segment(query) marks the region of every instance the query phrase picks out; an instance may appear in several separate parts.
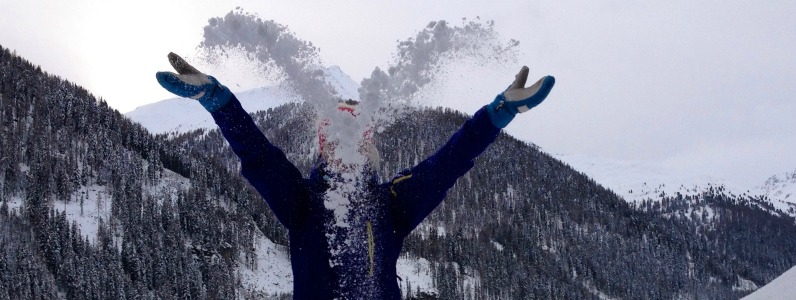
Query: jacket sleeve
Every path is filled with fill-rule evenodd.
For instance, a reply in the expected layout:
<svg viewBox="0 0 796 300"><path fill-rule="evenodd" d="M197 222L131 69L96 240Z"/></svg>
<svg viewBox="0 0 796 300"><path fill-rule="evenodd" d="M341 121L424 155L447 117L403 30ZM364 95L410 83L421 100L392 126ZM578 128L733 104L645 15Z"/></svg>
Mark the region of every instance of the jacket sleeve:
<svg viewBox="0 0 796 300"><path fill-rule="evenodd" d="M242 107L234 95L227 105L212 114L213 118L234 152L239 158L241 162L241 173L262 196L282 224L291 229L298 213L299 201L306 198L308 192L301 174L293 164L289 162L281 150L269 142L262 132L257 127L251 117Z"/></svg>
<svg viewBox="0 0 796 300"><path fill-rule="evenodd" d="M496 138L501 129L494 126L490 120L485 108L482 108L455 133L442 148L410 170L402 172L389 183L389 189L392 199L394 217L397 224L396 228L402 235L408 235L428 215L442 202L450 188L454 185L455 181L473 167L475 158L483 152Z"/></svg>

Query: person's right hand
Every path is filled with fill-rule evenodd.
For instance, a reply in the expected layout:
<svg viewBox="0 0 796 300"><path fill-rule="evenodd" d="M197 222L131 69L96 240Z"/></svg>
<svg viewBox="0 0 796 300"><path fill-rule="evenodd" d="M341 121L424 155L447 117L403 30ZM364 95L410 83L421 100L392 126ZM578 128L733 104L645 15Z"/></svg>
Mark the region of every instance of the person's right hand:
<svg viewBox="0 0 796 300"><path fill-rule="evenodd" d="M176 95L197 100L210 112L217 111L227 104L232 95L228 88L222 85L213 77L205 74L199 71L188 63L178 55L172 52L168 56L170 64L178 73L168 72L157 72L156 76L158 81L163 88Z"/></svg>

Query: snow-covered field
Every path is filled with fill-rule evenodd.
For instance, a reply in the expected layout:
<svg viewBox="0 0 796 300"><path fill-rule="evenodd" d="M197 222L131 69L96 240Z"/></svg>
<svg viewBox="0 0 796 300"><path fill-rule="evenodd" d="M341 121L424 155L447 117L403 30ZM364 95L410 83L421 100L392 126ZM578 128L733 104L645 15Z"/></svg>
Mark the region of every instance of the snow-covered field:
<svg viewBox="0 0 796 300"><path fill-rule="evenodd" d="M69 202L58 200L54 201L53 208L58 211L65 212L67 220L77 223L80 229L81 234L89 239L92 243L96 242L100 222L109 222L111 215L111 207L112 199L110 194L104 186L94 185L82 187L77 191L71 195Z"/></svg>
<svg viewBox="0 0 796 300"><path fill-rule="evenodd" d="M796 299L796 266L795 266L777 278L748 296L743 298L745 300L787 300Z"/></svg>

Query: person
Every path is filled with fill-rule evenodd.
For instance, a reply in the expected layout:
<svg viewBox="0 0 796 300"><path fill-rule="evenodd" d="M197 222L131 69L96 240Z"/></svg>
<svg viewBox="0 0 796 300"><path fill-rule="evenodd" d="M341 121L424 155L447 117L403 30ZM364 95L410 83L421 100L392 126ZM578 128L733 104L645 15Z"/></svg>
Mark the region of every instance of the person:
<svg viewBox="0 0 796 300"><path fill-rule="evenodd" d="M285 154L270 142L258 128L230 90L213 77L200 72L174 53L169 53L169 61L177 72L157 72L156 77L162 87L179 96L195 99L211 114L223 135L241 162L241 173L261 195L280 222L288 230L291 264L294 278L293 299L401 299L396 266L405 238L441 203L456 180L473 167L475 158L495 140L501 129L508 125L517 114L527 111L539 104L547 97L555 82L553 76L545 76L529 87L525 87L529 69L523 66L511 85L491 102L480 109L435 153L412 168L401 172L391 180L382 183L372 182L360 186L368 200L366 204L352 207L361 218L354 218L344 227L329 226L335 219L334 213L324 205L324 196L329 192L330 182L335 174L329 174L327 162L321 159L308 178L304 178L296 167L287 160ZM339 238L343 235L352 236L366 236L366 242L352 242Z"/></svg>

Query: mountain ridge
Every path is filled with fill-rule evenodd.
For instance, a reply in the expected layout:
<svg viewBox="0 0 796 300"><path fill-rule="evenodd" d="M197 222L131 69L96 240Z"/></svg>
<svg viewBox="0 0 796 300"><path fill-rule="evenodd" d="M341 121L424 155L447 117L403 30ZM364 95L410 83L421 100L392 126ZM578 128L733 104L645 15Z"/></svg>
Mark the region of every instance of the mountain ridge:
<svg viewBox="0 0 796 300"><path fill-rule="evenodd" d="M612 190L631 203L637 203L647 200L654 200L659 201L665 197L678 195L695 197L712 189L721 189L728 193L739 196L748 196L762 198L771 203L773 207L796 218L796 199L792 197L796 194L796 176L790 172L774 175L758 183L751 183L741 184L734 182L730 182L722 178L703 174L690 174L655 163L636 161L624 161L607 159L589 156L567 155L560 154L555 156Z"/></svg>

